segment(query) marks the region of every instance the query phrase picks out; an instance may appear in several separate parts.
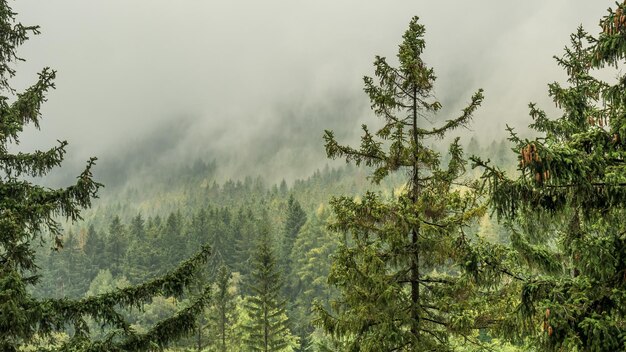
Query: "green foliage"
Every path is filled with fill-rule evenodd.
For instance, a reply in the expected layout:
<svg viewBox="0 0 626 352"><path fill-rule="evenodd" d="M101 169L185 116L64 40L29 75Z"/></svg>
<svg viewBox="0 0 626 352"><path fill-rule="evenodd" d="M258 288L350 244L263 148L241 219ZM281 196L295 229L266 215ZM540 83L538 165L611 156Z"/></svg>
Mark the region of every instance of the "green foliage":
<svg viewBox="0 0 626 352"><path fill-rule="evenodd" d="M485 176L490 182L492 204L497 213L509 228L512 247L515 251L515 276L521 280L520 297L516 312L507 318L510 328L504 335L509 337L530 336L534 347L547 351L615 351L624 349L626 338L622 324L626 313L624 296L626 264L626 246L623 223L626 200L626 157L623 139L626 131L624 82L625 76L620 76L615 86L594 77L594 68L615 64L624 58L623 4L603 19L604 31L597 40L581 28L571 36L571 44L557 62L568 74L567 87L555 82L549 85L549 95L564 114L552 120L534 104L530 104L530 114L534 121L530 127L541 134L534 141L522 140L510 129L512 141L518 150L519 176L510 179L504 172L476 158L475 163L485 168Z"/></svg>
<svg viewBox="0 0 626 352"><path fill-rule="evenodd" d="M60 164L65 153L66 142L59 142L58 146L46 151L10 154L9 145L19 142L19 134L27 124L32 124L38 128L40 119L40 108L49 90L54 88L55 72L46 68L40 74L36 83L15 97L7 80L15 74L10 64L18 59L15 49L28 38L28 34L38 34L38 27L27 27L15 23L14 14L5 0L0 3L0 27L2 31L0 38L0 90L3 94L0 98L0 168L2 175L0 182L0 251L0 337L0 350L11 351L33 339L36 333L48 334L50 322L42 317L45 307L28 293L28 287L37 283L39 278L36 274L35 255L31 242L39 238L46 231L58 239L61 235L60 225L54 220L55 216L64 216L72 220L80 219L80 209L89 206L100 185L91 178L91 171L96 159L90 160L74 185L64 189L50 189L33 184L25 178L41 176Z"/></svg>
<svg viewBox="0 0 626 352"><path fill-rule="evenodd" d="M247 300L246 308L251 321L249 325L245 326L245 330L248 336L244 339L250 351L285 351L290 347L289 342L290 333L287 324L287 318L285 312L285 301L280 295L282 283L274 254L271 247L269 228L264 225L259 235L257 250L253 258L249 284L252 294Z"/></svg>
<svg viewBox="0 0 626 352"><path fill-rule="evenodd" d="M484 214L485 208L480 202L482 184L464 180L465 160L457 139L449 147L449 160L446 168L441 168L440 155L425 143L432 138L440 138L450 131L467 125L483 98L481 90L477 92L459 117L446 121L439 127L425 127L441 108L441 104L432 98L435 73L422 62L424 27L413 17L398 52L399 68L391 67L385 58L376 57L374 64L377 80L365 76L365 91L369 95L373 110L385 123L374 134L365 126L359 149L340 145L330 130L325 133L327 156L373 167L372 181L379 183L396 171L408 175L403 193L386 198L369 191L362 198L340 197L330 201L336 217L330 228L347 236L333 258L328 282L339 290L339 298L330 300L330 311L318 304L318 324L345 346L344 350L359 351L401 350L406 351L446 351L454 349L448 337L461 336L475 344L480 344L473 336L478 329L490 326L495 320L494 303L502 271L490 263L497 262L505 251L464 231Z"/></svg>
<svg viewBox="0 0 626 352"><path fill-rule="evenodd" d="M204 248L195 256L167 275L149 282L73 301L70 297L38 299L30 293L39 281L38 268L35 263L36 243L45 242L46 235L53 236L56 249L61 247L62 227L56 219L63 217L73 222L81 219L81 210L88 208L102 185L93 180L91 170L97 159L91 158L73 186L59 189L52 189L33 184L32 179L43 176L62 163L67 142L59 142L58 146L46 151L10 153L10 147L19 143L19 135L28 124L39 128L40 109L48 91L54 87L55 72L46 68L40 73L37 82L24 92L16 94L7 81L16 73L10 65L18 59L15 49L33 34L39 33L37 27L27 27L15 22L14 14L6 1L0 0L0 92L0 180L0 339L0 351L15 351L22 346L51 340L68 327L73 330L72 336L61 344L51 345L51 349L69 351L134 351L151 349L155 346L161 347L186 334L194 327L195 317L207 303L208 290L190 305L141 334L134 332L115 307L139 308L156 294L181 295L192 280L194 272L209 256L209 248ZM64 270L56 273L63 276L68 285L75 287L86 286L86 281L76 282L78 278L85 279L74 270L87 262L81 243L71 231L65 239L66 262L58 266ZM111 224L105 248L115 260L112 270L118 270L121 263L120 250L124 244L124 232L118 217ZM99 323L114 328L114 332L101 341L91 341L87 318L92 318ZM68 296L79 296L74 292L68 292Z"/></svg>
<svg viewBox="0 0 626 352"><path fill-rule="evenodd" d="M236 307L235 292L232 281L232 274L226 266L222 266L218 271L215 284L216 287L210 314L214 328L211 334L217 342L214 343L215 351L225 352L233 350L232 348L235 344L236 337L233 328L237 320L236 311Z"/></svg>
<svg viewBox="0 0 626 352"><path fill-rule="evenodd" d="M294 294L289 311L292 325L301 343L301 350L312 350L316 340L314 328L312 321L314 316L312 310L314 301L326 302L335 294L327 284L327 279L330 272L330 259L335 252L340 243L340 239L331 231L327 229L330 213L326 206L320 205L316 212L312 214L302 228L294 244L291 256L293 264L291 274L288 278Z"/></svg>
<svg viewBox="0 0 626 352"><path fill-rule="evenodd" d="M307 216L300 204L292 195L290 195L287 203L286 218L283 230L280 246L280 259L283 263L283 267L287 267L291 266L290 257L292 249L298 233L307 220Z"/></svg>
<svg viewBox="0 0 626 352"><path fill-rule="evenodd" d="M115 216L110 223L108 233L104 240L104 251L107 257L111 260L109 264L113 275L115 276L121 273L121 269L124 259L124 253L126 252L128 245L128 238L125 227L123 225L119 216Z"/></svg>
<svg viewBox="0 0 626 352"><path fill-rule="evenodd" d="M129 286L127 281L125 277L120 277L119 279L115 279L109 270L105 269L106 270L100 270L96 276L91 282L87 291L86 296L94 296L102 294L113 291L116 289L123 288Z"/></svg>
<svg viewBox="0 0 626 352"><path fill-rule="evenodd" d="M290 188L283 196L269 187L252 196L257 201L246 201L244 206L231 207L210 205L198 208L183 208L173 213L175 218L180 217L182 239L176 244L184 257L191 255L202 243L212 243L212 257L195 278L190 290L178 302L178 306L191 302L207 283L213 284L213 297L207 309L197 317L197 323L192 335L178 341L171 348L220 351L219 338L221 334L218 304L220 293L218 268L224 265L234 270L229 290L234 302L249 301L248 297L254 294L248 285L239 286L239 280L249 281L252 260L256 252L256 244L261 228L271 222L273 227L284 229L290 196L295 190ZM107 207L108 202L118 203L117 198L99 201L100 208L111 209L102 215L107 221L101 221L93 217L89 218L89 225L79 224L71 229L82 244L86 262L84 266L73 268L72 273L81 279L68 282L55 278L74 254L67 247L49 255L45 251L39 254L38 263L42 268L43 278L49 278L33 289L38 297L62 297L71 290L80 297L86 294L87 286L79 282L101 281L97 270L110 271L115 258L123 258L116 277L110 276L113 281L125 276L133 284L144 282L174 267L169 250L162 245L167 232L169 214L146 218L140 227L137 214L128 214L126 207ZM339 241L336 234L326 229L329 214L328 207L319 204L317 211L298 206L304 212L311 212L306 223L298 232L286 265L280 268L287 272L282 288L289 287L293 296L282 295L287 302L285 313L289 318L290 331L289 344L296 347L298 340L301 345L297 350L315 350L313 332L311 307L314 299L328 299L334 294L326 285L330 264L328 259L334 252ZM306 181L297 181L298 194L307 194L315 199L323 198L326 189L351 189L338 185L354 183L354 174L329 169ZM226 344L227 351L237 351L247 348L238 342L246 334L243 327L251 321L244 310L238 308L227 315ZM144 311L120 309L120 313L138 333L144 333L154 325L153 304L167 302L158 297L145 305ZM120 247L123 253L112 253L102 250L104 239L108 238L110 225L117 216L121 221L115 226L124 229L126 246ZM88 319L91 337L102 340L111 330L109 326L103 330L92 319ZM238 195L216 194L206 200L210 203L230 197L229 203L236 203ZM280 244L282 232L271 241L272 246ZM268 207L274 216L269 217Z"/></svg>

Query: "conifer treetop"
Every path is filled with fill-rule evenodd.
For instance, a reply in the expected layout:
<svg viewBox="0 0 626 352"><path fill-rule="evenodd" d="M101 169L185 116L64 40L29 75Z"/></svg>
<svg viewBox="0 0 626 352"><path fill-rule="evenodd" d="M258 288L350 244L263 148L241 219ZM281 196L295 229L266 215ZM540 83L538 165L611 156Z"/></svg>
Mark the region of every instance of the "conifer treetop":
<svg viewBox="0 0 626 352"><path fill-rule="evenodd" d="M354 162L357 166L363 163L367 166L376 167L371 179L377 184L391 172L397 171L400 167L413 168L416 164L415 155L422 162L434 162L437 158L432 150L422 145L423 140L432 137L443 137L445 133L460 127L465 127L470 123L473 114L484 99L482 88L472 96L469 104L458 117L448 120L440 126L429 128L424 128L424 120L430 118L441 109L441 103L432 96L433 85L436 78L433 69L426 66L421 57L425 44L423 37L425 31L424 26L418 23L418 17L413 17L399 47L398 54L399 68L392 67L384 57L376 56L374 63L376 78L364 77L364 91L369 95L372 111L384 120L384 125L372 134L366 125L362 126L363 134L359 148L340 145L336 140L332 131L326 130L324 136L327 155L331 158L345 158L347 162Z"/></svg>
<svg viewBox="0 0 626 352"><path fill-rule="evenodd" d="M582 207L586 216L597 214L610 207L623 205L626 201L626 151L624 141L626 121L623 117L624 105L616 100L613 91L617 88L593 77L594 56L598 49L596 39L580 27L570 38L570 43L562 57L555 57L557 62L568 74L567 87L556 82L548 84L548 92L557 107L562 110L562 115L552 119L534 103L529 103L530 115L533 120L529 127L541 134L533 139L523 139L511 128L506 126L518 157L520 177L511 178L503 171L478 158L473 159L475 166L483 166L487 171L484 177L490 181L493 204L499 216L514 217L518 211L541 209L547 213L557 213L572 207Z"/></svg>

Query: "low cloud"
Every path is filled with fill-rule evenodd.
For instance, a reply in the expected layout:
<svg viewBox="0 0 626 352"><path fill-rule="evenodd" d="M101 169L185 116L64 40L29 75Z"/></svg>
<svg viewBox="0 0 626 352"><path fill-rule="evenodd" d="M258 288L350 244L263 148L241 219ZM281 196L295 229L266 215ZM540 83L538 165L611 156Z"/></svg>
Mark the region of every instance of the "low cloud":
<svg viewBox="0 0 626 352"><path fill-rule="evenodd" d="M476 115L473 132L492 139L503 135L506 123L522 128L528 124L527 103L533 100L550 109L546 84L565 77L552 58L568 43L568 36L582 23L592 34L598 31L597 22L613 2L572 0L510 2L487 0L456 3L408 0L390 2L358 0L301 2L289 1L180 1L150 0L48 1L25 0L11 3L23 24L40 24L43 34L28 41L19 52L28 62L20 63L14 85L22 89L34 80L37 71L46 65L58 70L57 90L51 93L43 111L42 131L27 130L21 148L44 148L60 138L70 141L70 163L95 155L100 157L102 166L154 160L164 163L201 158L218 160L223 169L222 177L264 174L271 180L302 177L326 163L321 137L324 129L335 129L345 141L357 141L360 123L375 123L362 90L362 75L371 75L374 55L393 57L411 16L418 15L427 28L425 61L435 69L438 79L436 94L446 107L442 120L459 111L477 88L485 88L486 101Z"/></svg>

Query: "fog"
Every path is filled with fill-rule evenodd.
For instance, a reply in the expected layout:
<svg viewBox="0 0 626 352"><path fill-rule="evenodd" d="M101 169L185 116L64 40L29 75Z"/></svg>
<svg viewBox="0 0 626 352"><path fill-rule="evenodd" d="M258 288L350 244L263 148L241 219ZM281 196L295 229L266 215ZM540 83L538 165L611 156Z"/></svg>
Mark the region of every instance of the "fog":
<svg viewBox="0 0 626 352"><path fill-rule="evenodd" d="M375 54L395 59L397 47L412 15L418 15L427 28L425 61L434 68L438 77L436 95L446 108L440 118L446 119L463 107L475 90L484 87L486 99L467 134L481 135L481 141L501 137L507 123L521 128L529 123L527 103L534 101L547 108L553 107L547 96L547 83L565 78L551 57L560 53L580 23L594 35L599 31L598 22L612 2L576 0L528 1L477 0L469 2L328 0L309 1L117 0L67 0L47 1L23 0L11 3L22 24L39 24L43 33L24 44L18 53L28 61L17 65L18 74L12 84L19 90L34 82L37 72L47 65L58 71L55 89L44 107L41 131L26 130L20 149L47 148L60 138L69 141L68 166L73 174L90 155L101 159L96 174L105 172L106 165L162 168L196 158L217 159L224 177L263 174L271 181L305 176L326 163L321 135L324 129L334 129L344 141L355 141L361 123L375 123L362 87L362 76L373 74L372 63Z"/></svg>

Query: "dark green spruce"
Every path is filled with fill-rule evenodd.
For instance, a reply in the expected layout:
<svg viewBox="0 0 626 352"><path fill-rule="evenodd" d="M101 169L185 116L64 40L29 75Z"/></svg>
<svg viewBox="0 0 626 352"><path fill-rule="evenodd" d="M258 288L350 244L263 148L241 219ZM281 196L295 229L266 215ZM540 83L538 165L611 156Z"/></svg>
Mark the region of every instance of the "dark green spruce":
<svg viewBox="0 0 626 352"><path fill-rule="evenodd" d="M237 337L233 330L233 326L236 318L235 309L235 293L232 288L232 274L226 266L222 266L218 271L215 283L216 288L214 296L211 316L214 327L214 334L216 341L217 351L223 352L227 352Z"/></svg>
<svg viewBox="0 0 626 352"><path fill-rule="evenodd" d="M54 168L60 166L66 151L67 142L63 141L46 151L10 153L11 147L19 143L19 135L28 124L39 128L41 107L49 91L54 88L55 71L46 68L42 70L34 84L22 92L17 92L9 86L9 80L15 73L12 67L19 59L15 51L29 36L39 33L38 27L20 25L6 0L0 0L0 350L10 352L31 345L38 345L42 338L47 343L47 348L65 351L145 351L163 346L193 330L195 317L207 303L208 291L170 318L160 322L144 333L136 333L115 308L120 307L138 308L156 295L181 295L192 280L195 270L205 262L209 254L208 248L204 248L195 256L164 276L137 286L129 287L104 294L75 300L69 298L53 299L38 299L30 293L40 280L35 262L36 250L49 249L39 245L52 237L56 247L61 247L63 234L57 218L65 218L71 221L80 220L81 210L88 207L102 185L92 179L92 171L96 158L90 159L74 185L65 188L53 189L37 185L31 181L45 175ZM115 333L100 341L91 341L87 321L89 317L101 324L113 328ZM70 247L67 266L81 265L82 252L78 248L75 237L70 235L66 243ZM69 326L74 332L69 340L61 344L51 339L53 332L64 331ZM110 236L118 236L118 227L113 227Z"/></svg>
<svg viewBox="0 0 626 352"><path fill-rule="evenodd" d="M253 255L248 283L251 294L245 307L251 321L244 329L248 335L245 342L250 350L266 352L283 350L290 344L288 338L290 334L287 323L286 308L286 302L281 295L283 281L280 274L276 258L271 246L270 230L268 225L261 226L257 242L256 251ZM267 224L267 219L262 219L263 224Z"/></svg>
<svg viewBox="0 0 626 352"><path fill-rule="evenodd" d="M530 104L531 127L539 136L531 140L521 138L510 129L518 160L518 175L511 176L479 159L473 160L486 170L485 176L490 182L492 203L502 222L507 224L514 253L511 268L520 283L520 297L517 309L503 325L509 326L508 337L523 339L527 337L535 348L544 351L616 351L626 349L626 331L624 324L626 313L626 211L626 150L624 142L626 135L626 75L619 73L617 84L610 84L595 77L600 76L598 69L624 62L626 47L626 20L624 5L619 6L601 21L603 32L596 39L581 28L571 35L570 45L562 57L556 57L558 65L567 72L567 84L549 83L549 95L563 114L552 118L534 104Z"/></svg>

